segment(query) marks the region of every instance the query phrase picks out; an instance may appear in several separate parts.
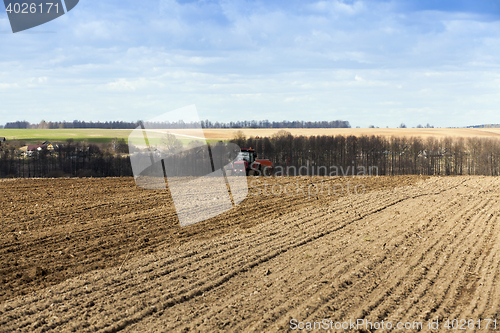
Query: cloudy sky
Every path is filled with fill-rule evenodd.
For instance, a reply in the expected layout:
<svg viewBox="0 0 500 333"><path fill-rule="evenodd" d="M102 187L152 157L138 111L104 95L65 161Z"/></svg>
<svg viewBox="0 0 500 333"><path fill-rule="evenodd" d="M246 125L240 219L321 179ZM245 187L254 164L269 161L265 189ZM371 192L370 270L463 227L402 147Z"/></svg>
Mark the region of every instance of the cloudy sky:
<svg viewBox="0 0 500 333"><path fill-rule="evenodd" d="M169 0L151 1L110 0L104 1L82 0L71 12L51 22L24 32L12 34L5 10L0 11L0 124L10 121L27 120L31 122L67 120L145 120L186 105L195 104L202 119L217 121L252 120L348 120L352 126L396 127L403 122L409 127L428 124L447 127L500 122L500 0L402 1L318 1L296 0L262 1Z"/></svg>

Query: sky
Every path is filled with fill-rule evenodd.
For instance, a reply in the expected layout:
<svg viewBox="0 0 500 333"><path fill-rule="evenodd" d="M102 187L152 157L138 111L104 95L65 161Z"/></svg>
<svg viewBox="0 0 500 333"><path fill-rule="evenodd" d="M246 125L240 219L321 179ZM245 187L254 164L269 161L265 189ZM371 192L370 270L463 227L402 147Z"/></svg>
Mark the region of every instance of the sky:
<svg viewBox="0 0 500 333"><path fill-rule="evenodd" d="M202 119L227 122L241 120L348 120L353 127L396 127L403 123L410 127L429 124L439 127L457 127L480 124L500 123L500 1L436 1L352 1L332 0L318 1L296 0L261 1L169 0L151 1L109 0L105 1L82 0L73 10L52 22L13 35L4 7L0 11L0 124L21 119L31 122L72 120L99 121L123 120L127 121L146 120L185 106L195 104Z"/></svg>

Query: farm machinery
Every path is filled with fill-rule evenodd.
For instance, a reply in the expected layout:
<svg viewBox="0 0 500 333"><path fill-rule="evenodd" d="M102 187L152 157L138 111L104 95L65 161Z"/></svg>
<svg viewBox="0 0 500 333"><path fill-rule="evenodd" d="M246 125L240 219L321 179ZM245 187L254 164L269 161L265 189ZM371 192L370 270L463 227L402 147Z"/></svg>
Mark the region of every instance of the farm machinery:
<svg viewBox="0 0 500 333"><path fill-rule="evenodd" d="M247 149L241 149L236 159L230 166L231 175L259 176L259 175L270 176L273 170L273 164L270 160L266 159L257 159L257 155L254 148L253 150L251 147Z"/></svg>

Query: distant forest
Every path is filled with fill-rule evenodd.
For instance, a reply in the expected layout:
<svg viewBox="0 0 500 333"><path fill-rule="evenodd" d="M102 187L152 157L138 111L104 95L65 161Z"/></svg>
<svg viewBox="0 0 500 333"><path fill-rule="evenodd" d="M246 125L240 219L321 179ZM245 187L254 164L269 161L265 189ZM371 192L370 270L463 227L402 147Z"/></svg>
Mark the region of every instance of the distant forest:
<svg viewBox="0 0 500 333"><path fill-rule="evenodd" d="M485 124L481 125L478 125L468 126L468 128L500 128L500 124Z"/></svg>
<svg viewBox="0 0 500 333"><path fill-rule="evenodd" d="M259 139L252 137L248 138L241 134L234 137L231 141L241 147L254 147L259 157L271 159L275 166L280 166L285 169L292 166L296 171L302 166L307 166L308 174L323 175L332 175L330 166L345 170L355 171L375 169L377 175L477 175L500 176L500 140L495 138L438 138L430 137L425 139L417 137L387 138L376 136L364 136L360 137L350 136L294 136L286 130L282 130L272 136ZM367 175L362 171L359 175ZM326 170L320 166L327 166Z"/></svg>
<svg viewBox="0 0 500 333"><path fill-rule="evenodd" d="M213 122L206 120L199 122L183 122L182 120L175 122L152 123L139 121L135 122L112 121L110 122L88 122L75 120L71 122L46 122L44 120L37 124L31 124L26 121L9 122L4 125L4 129L63 129L67 128L82 129L136 129L142 122L146 128L178 128L198 128L200 127L209 129L262 128L351 128L349 122L340 120L330 121L283 121L275 122L277 121L260 120L228 122Z"/></svg>

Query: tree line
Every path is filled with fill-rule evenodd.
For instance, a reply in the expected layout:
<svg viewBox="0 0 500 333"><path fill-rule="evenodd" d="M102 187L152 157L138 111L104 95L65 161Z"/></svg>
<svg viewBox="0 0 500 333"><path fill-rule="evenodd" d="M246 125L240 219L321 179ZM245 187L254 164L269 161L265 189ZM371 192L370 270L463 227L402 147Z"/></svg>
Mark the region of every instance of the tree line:
<svg viewBox="0 0 500 333"><path fill-rule="evenodd" d="M293 136L288 132L282 130L271 137L256 138L252 137L247 138L240 132L230 141L242 148L255 148L259 158L268 158L275 164L274 176L315 175L325 176L360 175L475 175L498 176L500 172L500 140L491 138L446 138L394 137L388 138L376 136ZM56 177L60 176L87 177L133 176L127 144L118 142L108 150L104 150L95 145L88 145L70 141L69 144L59 146L54 152L42 151L29 159L20 155L18 150L6 145L2 146L0 152L0 177ZM191 151L187 159L173 154L165 163L174 164L179 175L194 169L201 170L206 161L200 160L199 156L210 156L205 152L197 148ZM214 143L218 145L227 145L227 143ZM212 156L215 150L211 145Z"/></svg>
<svg viewBox="0 0 500 333"><path fill-rule="evenodd" d="M76 120L69 122L63 121L55 122L42 120L39 124L32 124L27 121L22 121L8 122L2 127L6 129L62 129L66 128L83 129L134 129L140 126L152 129L174 129L204 128L208 129L255 128L349 128L351 127L348 121L337 120L333 121L272 121L264 120L256 121L214 122L208 120L204 120L199 122L185 122L181 120L169 122L145 122L141 121L133 122L116 121L96 122L88 122Z"/></svg>
<svg viewBox="0 0 500 333"><path fill-rule="evenodd" d="M75 120L71 122L62 121L55 122L42 120L39 124L32 124L27 121L20 121L10 122L6 123L3 127L5 129L71 129L135 129L138 125L137 121L136 123L120 121L92 122L88 122Z"/></svg>
<svg viewBox="0 0 500 333"><path fill-rule="evenodd" d="M129 157L126 153L128 152L128 145L123 141L112 142L110 149L102 149L98 146L93 144L88 145L78 142L74 142L70 139L65 145L58 145L54 151L42 150L31 155L31 157L24 157L14 146L2 146L0 153L0 178L22 178L45 177L121 177L133 175Z"/></svg>
<svg viewBox="0 0 500 333"><path fill-rule="evenodd" d="M388 138L377 136L313 136L309 137L301 136L293 136L288 132L281 130L272 137L258 138L253 137L247 138L241 133L236 135L231 141L243 148L253 147L260 158L268 158L275 164L275 175L292 175L301 168L302 174L341 176L344 173L362 175L476 175L498 176L500 172L500 140L487 138L440 138L430 137L425 139L418 137L394 137Z"/></svg>

